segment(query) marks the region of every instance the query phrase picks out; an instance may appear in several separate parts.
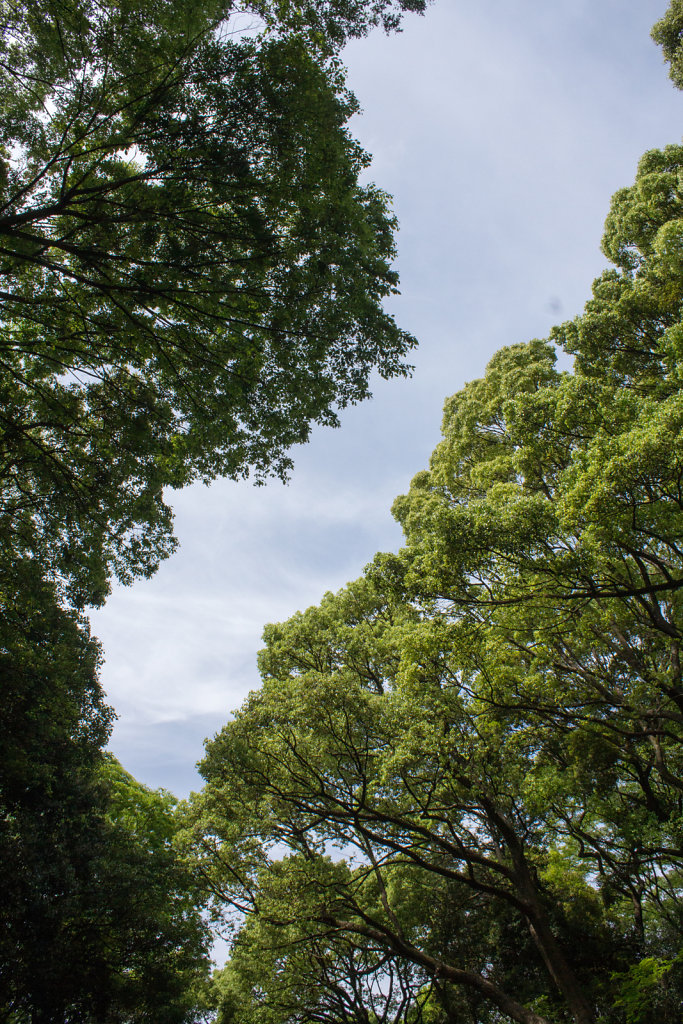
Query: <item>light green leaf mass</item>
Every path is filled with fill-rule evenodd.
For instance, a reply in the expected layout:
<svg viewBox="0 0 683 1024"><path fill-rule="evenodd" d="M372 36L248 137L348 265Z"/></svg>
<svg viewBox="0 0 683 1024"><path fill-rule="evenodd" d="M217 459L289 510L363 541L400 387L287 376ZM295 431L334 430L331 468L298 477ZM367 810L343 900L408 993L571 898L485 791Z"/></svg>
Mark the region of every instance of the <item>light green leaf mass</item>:
<svg viewBox="0 0 683 1024"><path fill-rule="evenodd" d="M371 940L433 987L424 1006L437 1020L551 1022L677 1021L683 989L680 969L683 766L683 683L680 654L683 577L683 407L680 388L683 284L679 247L683 148L670 147L644 156L634 185L616 194L606 223L604 250L616 266L599 277L583 315L554 329L551 338L500 350L484 372L445 403L442 442L393 509L407 537L399 555L378 555L360 580L283 624L266 627L259 663L264 684L206 749L204 791L196 803L197 835L211 834L214 847L196 853L228 903L247 918L226 973L233 978L258 955L249 943L260 927L278 935L288 896L260 903L284 848L291 853L314 903L287 920L328 930L359 948ZM312 939L279 933L288 956L311 955ZM273 967L258 967L265 1005L280 983ZM572 372L556 369L556 345L575 357ZM335 857L336 882L322 882L319 870Z"/></svg>

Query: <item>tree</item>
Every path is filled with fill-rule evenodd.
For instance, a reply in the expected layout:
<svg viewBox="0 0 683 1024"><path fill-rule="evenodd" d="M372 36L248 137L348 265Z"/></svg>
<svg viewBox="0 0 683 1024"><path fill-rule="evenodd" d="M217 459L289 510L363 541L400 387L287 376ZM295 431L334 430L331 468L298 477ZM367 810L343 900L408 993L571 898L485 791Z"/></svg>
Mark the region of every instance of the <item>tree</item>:
<svg viewBox="0 0 683 1024"><path fill-rule="evenodd" d="M568 1005L575 1021L592 1020L589 998L602 929L607 926L599 910L573 922L562 910L542 872L555 844L540 805L520 789L520 780L533 771L533 752L521 741L516 724L485 713L473 684L460 677L462 649L456 630L441 629L438 644L412 613L360 581L306 614L268 632L268 647L261 662L265 685L212 743L202 769L207 781L203 805L207 868L226 901L276 922L300 915L289 884L287 897L274 912L263 908L260 874L267 869L269 848L284 845L296 852L318 925L364 941L370 939L437 982L465 989L514 1020L534 1024L550 1019L533 1008L540 994L558 1008ZM355 858L355 869L323 869L320 859L331 844ZM530 939L515 951L508 944L488 945L493 932L518 934L526 924ZM544 978L529 1004L522 1001L529 979ZM590 888L580 876L576 890L590 908Z"/></svg>
<svg viewBox="0 0 683 1024"><path fill-rule="evenodd" d="M11 1024L57 1024L150 1019L182 1024L194 1012L194 987L206 974L207 929L201 917L202 893L172 844L180 819L171 796L142 788L101 750L110 732L113 711L105 705L97 674L101 654L83 617L60 608L54 586L41 578L39 565L20 559L2 575L0 609L0 673L3 683L3 714L0 726L0 856L4 870L0 905L0 1019Z"/></svg>
<svg viewBox="0 0 683 1024"><path fill-rule="evenodd" d="M53 587L42 579L36 563L20 560L2 574L0 609L0 672L3 682L3 712L0 728L1 769L0 776L0 855L3 867L3 884L0 899L0 1017L13 1023L33 1019L30 1013L44 1002L44 991L52 991L58 1000L59 980L79 971L78 961L68 954L64 934L72 917L80 865L88 858L93 831L93 781L110 728L111 712L104 703L97 677L99 646L90 638L86 623L59 607Z"/></svg>
<svg viewBox="0 0 683 1024"><path fill-rule="evenodd" d="M681 603L681 490L680 270L674 251L680 211L674 184L683 153L677 146L643 157L635 185L616 194L607 223L603 248L620 267L598 278L584 315L554 331L554 337L576 358L575 374L557 374L551 347L540 341L500 352L484 377L447 403L443 442L434 454L431 471L415 479L410 494L395 505L410 540L407 560L392 569L421 601L457 604L472 623L487 628L516 655L544 683L536 710L560 726L562 702L570 710L561 730L581 720L600 742L605 755L626 765L645 808L662 823L675 821L681 794L681 735L683 694L680 665ZM529 704L529 687L524 683L515 699Z"/></svg>
<svg viewBox="0 0 683 1024"><path fill-rule="evenodd" d="M662 47L665 59L670 65L670 76L677 88L681 88L683 84L683 74L681 46L681 39L683 35L683 6L679 0L671 0L665 14L654 26L652 32L652 37L656 43Z"/></svg>
<svg viewBox="0 0 683 1024"><path fill-rule="evenodd" d="M345 125L356 107L334 52L349 34L362 34L377 22L396 28L402 9L422 11L425 0L312 2L303 8L266 2L247 5L265 26L258 37L230 35L230 0L201 6L181 0L170 4L41 0L37 3L4 6L0 67L0 111L4 148L0 154L0 296L3 338L0 356L2 503L0 538L9 555L38 558L76 605L102 602L113 572L123 581L152 571L174 546L163 488L223 476L287 474L290 446L306 441L312 422L337 423L336 410L367 397L370 371L389 377L408 372L403 358L414 342L382 309L382 300L395 290L393 220L384 193L358 180L369 161Z"/></svg>
<svg viewBox="0 0 683 1024"><path fill-rule="evenodd" d="M682 939L683 684L680 657L683 550L681 348L680 174L683 150L676 146L644 155L633 186L616 193L606 225L603 249L616 266L597 279L583 315L557 328L551 337L575 358L573 372L557 372L554 344L538 340L497 352L484 374L446 402L442 442L394 509L407 539L399 555L378 555L361 580L280 626L267 627L260 665L264 685L209 745L203 769L208 786L197 806L198 854L222 902L285 933L300 908L283 898L274 908L263 896L283 847L290 851L308 897L307 926L359 944L370 940L432 981L439 1011L477 1024L502 1018L528 1023L677 1021L683 982L679 957ZM347 863L342 867L324 859L334 847Z"/></svg>
<svg viewBox="0 0 683 1024"><path fill-rule="evenodd" d="M137 783L110 758L96 772L61 775L49 790L35 791L18 805L3 808L2 850L7 882L3 906L3 934L0 943L0 1015L10 1024L99 1024L102 1020L131 1024L152 1019L169 1024L195 1023L201 1016L202 988L208 986L208 931L201 914L203 894L172 845L179 821L170 795L151 791Z"/></svg>

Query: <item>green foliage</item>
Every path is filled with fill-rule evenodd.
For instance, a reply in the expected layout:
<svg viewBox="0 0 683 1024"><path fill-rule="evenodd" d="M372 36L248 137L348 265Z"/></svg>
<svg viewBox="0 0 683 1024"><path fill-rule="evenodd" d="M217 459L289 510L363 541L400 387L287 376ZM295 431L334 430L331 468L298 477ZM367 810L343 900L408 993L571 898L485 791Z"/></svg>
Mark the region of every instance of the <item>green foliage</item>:
<svg viewBox="0 0 683 1024"><path fill-rule="evenodd" d="M683 88L683 56L681 52L681 40L683 36L683 3L679 0L670 0L669 6L664 16L653 26L652 37L657 44L661 46L665 59L670 65L670 76L677 88Z"/></svg>
<svg viewBox="0 0 683 1024"><path fill-rule="evenodd" d="M667 977L674 967L682 961L683 957L680 953L676 958L670 960L654 957L647 957L630 967L628 971L614 977L620 987L620 993L615 1002L616 1006L623 1008L627 1024L640 1024L661 1019L663 1013L675 1011L676 992L668 993Z"/></svg>
<svg viewBox="0 0 683 1024"><path fill-rule="evenodd" d="M209 745L202 769L208 784L195 806L195 853L216 888L217 904L246 919L224 977L263 994L263 1006L280 1007L287 962L301 966L324 934L361 951L369 940L431 989L418 1011L426 1020L619 1023L677 1022L683 990L677 960L682 938L683 679L681 669L683 566L683 430L681 388L683 261L679 259L681 146L645 154L633 186L616 193L606 225L603 249L616 266L597 280L583 314L543 339L502 349L483 375L446 402L442 442L394 508L407 540L399 555L378 555L360 580L282 625L266 627L259 663L264 684ZM273 1020L297 1020L313 1013L314 997L303 987L296 1010L278 1010ZM556 344L575 357L573 372L556 370ZM277 888L284 863L296 865L296 883ZM326 977L315 992L334 992L334 978ZM277 965L262 950L278 948Z"/></svg>
<svg viewBox="0 0 683 1024"><path fill-rule="evenodd" d="M27 1021L76 1022L124 1021L128 1023L152 1019L169 1024L197 1021L197 991L208 977L208 933L200 912L202 898L198 886L174 849L173 841L178 825L174 801L167 794L151 792L138 784L112 759L100 758L98 764L79 773L73 767L51 779L49 788L37 785L12 803L3 790L1 849L6 877L2 904L3 934L0 943L0 1013L11 1024Z"/></svg>
<svg viewBox="0 0 683 1024"><path fill-rule="evenodd" d="M0 587L0 672L3 682L3 714L0 723L0 748L2 752L2 802L9 807L37 788L48 793L57 780L91 767L99 749L107 741L112 714L105 705L97 676L100 655L98 643L91 638L86 622L80 616L62 609L57 602L54 586L44 580L37 564L18 559L15 564L3 566Z"/></svg>
<svg viewBox="0 0 683 1024"><path fill-rule="evenodd" d="M0 1017L11 1024L33 1021L60 1024L154 1020L175 1024L196 1019L194 988L206 974L207 931L200 915L203 894L173 846L179 819L172 797L144 789L101 751L110 731L112 712L105 704L98 680L99 650L83 618L60 607L54 585L44 579L37 563L23 559L4 567L0 589L0 671L3 687L3 713L0 725L0 857L4 869L0 903Z"/></svg>
<svg viewBox="0 0 683 1024"><path fill-rule="evenodd" d="M368 373L402 374L411 340L382 311L381 300L395 289L393 227L386 196L358 180L368 161L345 127L355 108L335 55L345 39L424 7L422 0L251 2L247 9L263 20L257 38L230 39L223 25L232 3L39 1L29 6L2 5L0 204L2 450L0 666L7 681L0 797L0 852L7 875L0 942L0 1013L7 1022L188 1021L215 1013L220 1024L497 1024L502 1018L528 1024L675 1024L680 1017L683 837L682 515L683 147L646 153L633 185L614 195L602 245L613 266L597 280L583 314L541 339L497 352L484 374L446 402L442 443L394 509L407 537L401 554L378 556L360 580L265 633L261 687L206 749L204 791L188 810L140 785L101 752L111 721L97 682L98 648L74 607L103 600L113 573L123 580L150 573L174 544L162 488L215 477L288 472L288 448L346 404L368 396ZM213 918L234 934L232 959L210 983L203 907L209 891ZM679 86L682 9L676 0L654 31ZM575 357L573 372L557 371L555 345Z"/></svg>
<svg viewBox="0 0 683 1024"><path fill-rule="evenodd" d="M358 107L331 52L348 34L361 34L378 21L395 26L401 9L422 10L423 0L372 3L252 4L250 10L266 19L259 37L232 37L223 22L234 5L220 2L202 8L177 0L170 4L42 0L3 8L0 114L4 148L0 154L0 314L3 324L0 366L2 489L0 540L3 550L40 560L76 605L103 601L112 573L123 581L150 573L173 548L170 510L163 502L163 488L226 476L287 474L290 447L307 439L312 423L337 424L337 410L367 397L371 370L387 377L408 372L404 357L414 342L382 309L382 299L395 291L393 219L383 192L358 180L369 159L348 133L347 121Z"/></svg>
<svg viewBox="0 0 683 1024"><path fill-rule="evenodd" d="M404 11L423 13L429 0L310 0L294 3L289 0L255 0L248 6L264 18L268 27L279 32L293 31L299 34L303 33L319 47L335 51L349 38L365 35L372 28L380 26L387 32L399 30Z"/></svg>
<svg viewBox="0 0 683 1024"><path fill-rule="evenodd" d="M378 1024L393 1021L422 1021L422 1009L431 989L421 972L393 957L379 944L370 939L354 940L317 920L317 897L311 886L311 867L294 857L271 864L263 876L259 894L263 913L250 919L236 940L230 961L215 978L218 995L218 1022L225 1024L233 1021L245 1024L281 1024L285 1021L355 1022L366 1024L368 1017ZM345 867L323 859L316 865L317 880L327 889L332 902L334 888L342 889L349 877Z"/></svg>
<svg viewBox="0 0 683 1024"><path fill-rule="evenodd" d="M111 712L104 704L96 675L100 652L81 619L60 609L52 586L44 581L36 564L20 560L13 566L4 566L0 607L0 672L3 682L3 714L0 727L2 770L0 777L0 855L3 866L0 943L0 1005L5 1019L21 1021L27 1009L25 1000L41 1003L48 987L57 992L63 964L72 961L68 923L74 910L80 865L88 855L92 834L93 779L100 757L100 747L108 736Z"/></svg>
<svg viewBox="0 0 683 1024"><path fill-rule="evenodd" d="M290 883L273 907L268 850L284 843L297 854L316 922L355 941L369 939L422 972L423 985L430 979L468 986L474 999L483 995L500 1008L523 1010L516 1000L541 988L553 1000L538 952L523 927L527 914L564 971L546 908L558 886L545 881L538 870L552 850L553 835L544 830L543 816L518 795L524 778L534 767L533 752L514 727L487 711L459 674L458 662L471 643L466 633L417 620L413 610L387 598L364 580L283 626L269 630L270 649L263 654L264 686L211 744L203 768L208 784L198 810L205 865L224 901L255 914L277 932L293 916L300 928L303 914ZM565 894L552 913L568 947L581 947L577 966L589 986L607 924L598 900L597 913L589 919L564 913ZM338 865L334 880L321 871L323 854L334 845L355 863L346 877ZM590 889L582 872L572 894ZM280 930L280 942L285 949L292 944Z"/></svg>

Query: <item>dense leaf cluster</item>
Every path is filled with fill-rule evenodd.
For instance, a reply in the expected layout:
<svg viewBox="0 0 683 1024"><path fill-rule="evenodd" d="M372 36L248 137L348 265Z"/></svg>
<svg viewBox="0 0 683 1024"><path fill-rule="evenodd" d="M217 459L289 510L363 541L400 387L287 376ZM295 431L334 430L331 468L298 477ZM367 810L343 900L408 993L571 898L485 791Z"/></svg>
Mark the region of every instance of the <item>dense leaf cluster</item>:
<svg viewBox="0 0 683 1024"><path fill-rule="evenodd" d="M162 488L226 476L287 474L290 447L307 439L312 423L337 424L337 410L367 397L371 370L387 377L406 373L405 355L414 342L383 310L381 301L395 290L393 219L383 192L358 180L369 160L345 127L357 104L345 88L341 65L330 53L349 34L364 32L380 18L391 28L401 7L420 10L425 4L319 2L302 9L264 3L247 5L263 26L259 36L232 31L233 3L138 3L40 0L35 3L4 6L0 56L0 321L0 544L3 551L40 559L76 605L102 602L113 574L123 581L150 573L175 546Z"/></svg>
<svg viewBox="0 0 683 1024"><path fill-rule="evenodd" d="M81 618L60 608L53 588L43 582L36 565L20 560L2 579L0 670L3 686L3 713L1 725L0 854L4 876L0 901L0 1016L7 1022L97 1022L105 1020L148 1020L152 1009L156 1020L181 1024L193 1006L191 988L207 971L207 930L200 913L201 900L198 887L172 845L178 821L171 798L145 790L102 753L113 715L104 703L97 677L99 649Z"/></svg>

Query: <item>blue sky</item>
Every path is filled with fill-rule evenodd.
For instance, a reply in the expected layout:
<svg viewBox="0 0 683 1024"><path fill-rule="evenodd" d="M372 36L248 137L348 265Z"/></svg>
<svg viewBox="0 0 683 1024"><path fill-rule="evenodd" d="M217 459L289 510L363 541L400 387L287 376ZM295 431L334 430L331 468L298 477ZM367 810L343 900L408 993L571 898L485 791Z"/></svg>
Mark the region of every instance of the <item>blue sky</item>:
<svg viewBox="0 0 683 1024"><path fill-rule="evenodd" d="M411 381L376 382L373 400L344 413L340 430L317 429L310 443L294 451L295 469L288 487L275 481L263 488L223 480L172 495L181 550L150 580L115 590L105 607L92 615L93 629L104 646L103 684L119 714L111 749L140 781L184 795L202 784L195 770L205 736L212 736L259 681L255 663L264 624L289 617L359 575L377 550L398 549L402 537L390 514L391 502L427 462L438 439L443 399L482 373L491 354L504 345L546 336L551 325L578 314L605 262L598 245L612 192L631 182L643 151L680 141L683 96L670 85L660 52L649 39L650 26L665 12L667 0L578 0L560 6L541 0L480 0L476 6L455 0L435 0L424 18L410 16L401 35L376 34L347 48L349 82L364 110L351 127L374 158L369 177L392 195L401 230L398 237L401 293L390 305L401 326L418 336Z"/></svg>

